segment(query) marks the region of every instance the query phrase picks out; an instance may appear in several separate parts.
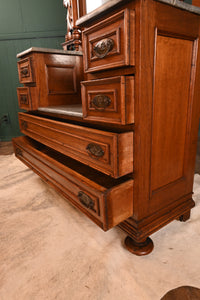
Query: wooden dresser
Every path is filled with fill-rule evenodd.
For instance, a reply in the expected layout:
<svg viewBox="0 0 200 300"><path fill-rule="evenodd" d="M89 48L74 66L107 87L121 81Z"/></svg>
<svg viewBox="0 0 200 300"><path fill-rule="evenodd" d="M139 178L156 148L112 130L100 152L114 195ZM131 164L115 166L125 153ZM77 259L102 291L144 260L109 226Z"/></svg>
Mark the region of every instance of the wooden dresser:
<svg viewBox="0 0 200 300"><path fill-rule="evenodd" d="M17 89L19 106L28 112L18 114L21 131L25 136L13 139L13 143L17 157L56 189L68 200L105 231L117 225L128 234L124 244L128 250L137 255L145 255L153 250L153 242L148 236L174 220L186 221L190 216L190 211L194 204L192 193L194 170L198 131L200 106L200 47L199 43L200 23L200 9L184 3L165 0L160 1L148 0L112 0L85 15L82 5L73 23L74 29L68 32L63 48L75 51L32 48L19 54L18 69L20 82L25 85ZM82 30L82 56L80 37Z"/></svg>

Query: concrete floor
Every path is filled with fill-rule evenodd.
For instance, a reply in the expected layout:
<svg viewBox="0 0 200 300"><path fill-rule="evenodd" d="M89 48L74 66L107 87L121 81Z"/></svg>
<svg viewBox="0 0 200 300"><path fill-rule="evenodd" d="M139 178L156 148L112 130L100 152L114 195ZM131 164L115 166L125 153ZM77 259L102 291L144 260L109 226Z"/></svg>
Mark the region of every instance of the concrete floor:
<svg viewBox="0 0 200 300"><path fill-rule="evenodd" d="M0 155L9 155L13 153L13 148L11 140L10 142L0 142Z"/></svg>

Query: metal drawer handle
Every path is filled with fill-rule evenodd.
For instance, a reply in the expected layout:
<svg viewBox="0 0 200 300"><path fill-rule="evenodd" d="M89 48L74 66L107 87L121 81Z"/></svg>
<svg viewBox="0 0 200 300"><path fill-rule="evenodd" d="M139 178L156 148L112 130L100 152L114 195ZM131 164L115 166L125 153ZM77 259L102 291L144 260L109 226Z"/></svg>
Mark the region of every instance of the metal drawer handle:
<svg viewBox="0 0 200 300"><path fill-rule="evenodd" d="M26 130L28 127L28 125L26 121L22 120L21 123L21 125L22 129Z"/></svg>
<svg viewBox="0 0 200 300"><path fill-rule="evenodd" d="M96 110L103 110L107 108L109 105L110 107L111 101L111 99L107 96L102 94L98 94L100 95L96 95L91 101L92 106L93 105Z"/></svg>
<svg viewBox="0 0 200 300"><path fill-rule="evenodd" d="M110 38L105 38L107 39L104 39L100 41L95 45L93 49L95 54L98 58L103 58L112 50L114 45L114 41Z"/></svg>
<svg viewBox="0 0 200 300"><path fill-rule="evenodd" d="M92 200L90 196L89 196L85 193L83 191L79 191L78 196L79 200L85 207L90 209L94 209L94 204L95 204L93 200Z"/></svg>
<svg viewBox="0 0 200 300"><path fill-rule="evenodd" d="M86 149L89 153L90 154L94 155L96 157L102 157L104 155L104 151L99 145L94 143L91 143L87 145Z"/></svg>
<svg viewBox="0 0 200 300"><path fill-rule="evenodd" d="M28 67L25 67L21 69L21 75L24 77L28 76L29 71Z"/></svg>
<svg viewBox="0 0 200 300"><path fill-rule="evenodd" d="M26 95L20 95L20 103L23 104L28 104L28 99Z"/></svg>

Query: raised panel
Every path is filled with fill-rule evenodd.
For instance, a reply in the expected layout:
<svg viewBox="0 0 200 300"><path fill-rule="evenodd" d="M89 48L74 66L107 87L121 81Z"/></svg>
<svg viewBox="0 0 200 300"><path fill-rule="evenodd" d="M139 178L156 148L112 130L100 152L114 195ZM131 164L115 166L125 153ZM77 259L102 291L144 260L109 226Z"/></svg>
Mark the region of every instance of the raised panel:
<svg viewBox="0 0 200 300"><path fill-rule="evenodd" d="M83 31L83 38L84 58L85 72L96 72L96 71L114 68L122 66L134 66L135 62L135 31L134 33L135 25L135 11L126 9L121 11L99 23Z"/></svg>
<svg viewBox="0 0 200 300"><path fill-rule="evenodd" d="M82 88L82 99L83 115L84 119L92 120L100 122L106 122L120 124L129 124L134 123L134 76L118 76L112 77L101 79L86 81L81 82Z"/></svg>
<svg viewBox="0 0 200 300"><path fill-rule="evenodd" d="M191 69L193 49L193 41L178 37L166 36L158 33L156 40L155 67L154 89L153 106L152 146L151 153L151 190L154 191L162 187L181 179L184 175L184 169L186 142L188 116L189 100L190 85Z"/></svg>
<svg viewBox="0 0 200 300"><path fill-rule="evenodd" d="M22 59L18 63L18 71L19 79L20 83L31 83L35 81L33 71L32 65L33 63L32 59L30 57Z"/></svg>
<svg viewBox="0 0 200 300"><path fill-rule="evenodd" d="M19 107L23 109L31 109L31 102L29 88L27 87L18 87L17 90L18 99Z"/></svg>
<svg viewBox="0 0 200 300"><path fill-rule="evenodd" d="M46 66L47 70L48 90L49 95L50 94L72 94L77 92L76 89L76 81L74 65L64 66L48 65Z"/></svg>
<svg viewBox="0 0 200 300"><path fill-rule="evenodd" d="M106 110L107 111L117 112L117 93L116 89L108 90L104 89L100 90L96 89L98 90L92 90L88 92L88 96L87 109L90 111L96 111L94 110L102 111Z"/></svg>

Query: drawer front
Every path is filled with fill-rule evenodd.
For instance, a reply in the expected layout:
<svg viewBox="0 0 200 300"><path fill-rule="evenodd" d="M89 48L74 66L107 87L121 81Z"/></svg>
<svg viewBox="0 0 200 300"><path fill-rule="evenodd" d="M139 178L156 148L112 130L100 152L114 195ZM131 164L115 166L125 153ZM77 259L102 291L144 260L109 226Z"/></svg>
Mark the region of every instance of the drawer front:
<svg viewBox="0 0 200 300"><path fill-rule="evenodd" d="M127 66L135 66L135 13L133 10L125 9L116 14L93 26L83 31L83 40L84 60L84 64L85 72L94 72L118 67Z"/></svg>
<svg viewBox="0 0 200 300"><path fill-rule="evenodd" d="M18 71L19 79L20 83L33 83L34 81L34 72L32 66L32 62L30 57L26 57L28 58L22 59L17 63L18 65Z"/></svg>
<svg viewBox="0 0 200 300"><path fill-rule="evenodd" d="M35 142L25 137L13 138L13 143L16 156L29 167L64 195L72 204L78 208L89 217L98 225L105 230L107 230L125 220L133 214L133 180L130 179L117 185L109 186L109 188L102 186L82 175L77 170L69 168L69 159L67 160L63 159L62 163L56 160L53 154L49 155L44 152L50 153L42 149L37 149L34 144Z"/></svg>
<svg viewBox="0 0 200 300"><path fill-rule="evenodd" d="M85 119L92 120L100 122L106 122L124 125L134 123L134 76L119 76L105 79L86 81L81 83L82 89L82 98L83 116Z"/></svg>
<svg viewBox="0 0 200 300"><path fill-rule="evenodd" d="M37 88L35 87L19 87L17 88L17 92L19 107L26 110L34 110L38 109L38 101Z"/></svg>
<svg viewBox="0 0 200 300"><path fill-rule="evenodd" d="M17 92L19 107L26 110L31 110L32 108L31 102L31 98L30 91L28 87L19 87L17 88Z"/></svg>
<svg viewBox="0 0 200 300"><path fill-rule="evenodd" d="M47 119L23 113L19 113L19 120L21 131L25 134L42 143L64 154L73 158L98 170L106 174L108 174L116 178L132 172L133 170L133 132L119 133L121 134L116 133L93 129Z"/></svg>

